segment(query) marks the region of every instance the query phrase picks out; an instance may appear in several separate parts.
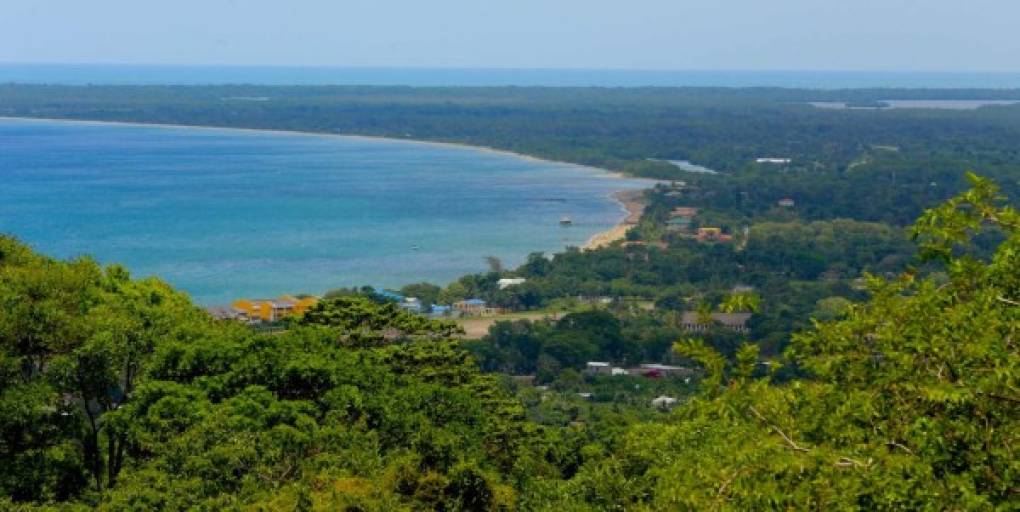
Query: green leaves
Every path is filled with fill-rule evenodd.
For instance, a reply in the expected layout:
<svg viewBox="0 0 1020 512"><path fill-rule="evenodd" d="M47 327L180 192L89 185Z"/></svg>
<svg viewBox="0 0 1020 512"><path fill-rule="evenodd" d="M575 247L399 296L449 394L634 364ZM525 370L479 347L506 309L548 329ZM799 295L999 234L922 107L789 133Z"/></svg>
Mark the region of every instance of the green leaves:
<svg viewBox="0 0 1020 512"><path fill-rule="evenodd" d="M753 292L742 292L740 293L732 293L726 297L720 307L723 312L732 313L744 312L757 313L760 309L760 296Z"/></svg>

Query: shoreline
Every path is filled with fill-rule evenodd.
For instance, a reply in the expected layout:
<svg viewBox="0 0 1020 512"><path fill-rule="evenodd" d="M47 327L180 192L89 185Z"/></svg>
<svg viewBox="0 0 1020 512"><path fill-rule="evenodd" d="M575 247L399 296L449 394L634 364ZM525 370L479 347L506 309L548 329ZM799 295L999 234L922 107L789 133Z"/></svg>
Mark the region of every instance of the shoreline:
<svg viewBox="0 0 1020 512"><path fill-rule="evenodd" d="M644 195L645 189L635 189L618 191L610 196L619 204L626 214L617 224L608 230L597 233L589 238L587 242L582 246L582 250L589 251L607 247L618 241L626 238L627 232L639 222L647 205Z"/></svg>
<svg viewBox="0 0 1020 512"><path fill-rule="evenodd" d="M89 125L107 125L185 129L230 131L246 133L262 133L295 136L334 137L386 142L393 142L456 148L509 156L532 161L574 167L603 174L610 178L648 181L652 186L662 180L625 175L621 172L594 166L550 159L508 150L466 143L405 138L376 135L350 134L301 130L293 130L265 128L229 127L134 121L115 121L68 118L0 116L0 120L23 121L56 122Z"/></svg>

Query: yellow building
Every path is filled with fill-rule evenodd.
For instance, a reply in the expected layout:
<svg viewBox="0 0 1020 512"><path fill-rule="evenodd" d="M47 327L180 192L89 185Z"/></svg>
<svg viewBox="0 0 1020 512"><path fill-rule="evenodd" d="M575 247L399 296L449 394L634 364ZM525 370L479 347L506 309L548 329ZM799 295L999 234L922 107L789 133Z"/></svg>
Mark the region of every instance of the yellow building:
<svg viewBox="0 0 1020 512"><path fill-rule="evenodd" d="M233 308L244 315L248 320L253 321L275 322L290 316L303 314L306 310L318 301L318 297L307 297L299 299L288 295L275 299L243 299L236 301L232 304Z"/></svg>

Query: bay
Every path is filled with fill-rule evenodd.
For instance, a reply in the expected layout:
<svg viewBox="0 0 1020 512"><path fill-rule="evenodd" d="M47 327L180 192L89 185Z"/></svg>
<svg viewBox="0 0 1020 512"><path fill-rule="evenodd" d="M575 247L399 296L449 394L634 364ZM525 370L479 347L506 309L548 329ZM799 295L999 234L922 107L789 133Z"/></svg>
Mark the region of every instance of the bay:
<svg viewBox="0 0 1020 512"><path fill-rule="evenodd" d="M368 138L256 131L33 120L0 119L0 233L13 235L41 252L63 258L89 254L103 263L123 263L136 276L155 275L188 292L202 305L224 304L241 297L271 297L286 293L319 293L340 286L396 287L421 280L444 284L464 274L486 270L485 256L494 255L510 266L522 263L530 252L549 252L583 244L590 236L615 224L624 214L611 193L650 186L646 180L620 178L593 168L549 162L476 148ZM572 217L572 227L558 225L562 216Z"/></svg>

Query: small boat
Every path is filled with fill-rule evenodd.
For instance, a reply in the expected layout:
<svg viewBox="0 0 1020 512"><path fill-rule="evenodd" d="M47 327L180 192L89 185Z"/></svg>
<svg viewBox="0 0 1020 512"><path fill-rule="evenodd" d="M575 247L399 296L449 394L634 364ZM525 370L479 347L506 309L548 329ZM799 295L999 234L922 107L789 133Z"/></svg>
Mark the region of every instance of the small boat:
<svg viewBox="0 0 1020 512"><path fill-rule="evenodd" d="M420 246L418 245L413 245L411 249L414 251L416 251L420 250Z"/></svg>
<svg viewBox="0 0 1020 512"><path fill-rule="evenodd" d="M561 226L568 226L572 225L572 221L570 217L568 216L562 216L559 222Z"/></svg>

